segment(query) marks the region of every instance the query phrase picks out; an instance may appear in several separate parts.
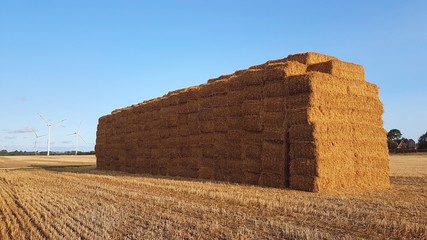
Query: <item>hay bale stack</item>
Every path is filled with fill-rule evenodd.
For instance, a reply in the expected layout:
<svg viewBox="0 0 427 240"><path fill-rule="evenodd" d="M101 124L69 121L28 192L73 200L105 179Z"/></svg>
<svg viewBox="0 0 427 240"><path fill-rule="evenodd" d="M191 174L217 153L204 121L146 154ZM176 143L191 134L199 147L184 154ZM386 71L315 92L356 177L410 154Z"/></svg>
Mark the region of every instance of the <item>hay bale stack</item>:
<svg viewBox="0 0 427 240"><path fill-rule="evenodd" d="M99 119L96 148L97 168L102 169L219 180L275 187L286 187L309 191L320 191L375 188L387 187L389 183L386 140L381 117L384 108L379 100L377 86L365 81L363 66L343 62L334 57L315 53L302 53L271 61L210 80L206 84L170 92L164 96L121 109Z"/></svg>

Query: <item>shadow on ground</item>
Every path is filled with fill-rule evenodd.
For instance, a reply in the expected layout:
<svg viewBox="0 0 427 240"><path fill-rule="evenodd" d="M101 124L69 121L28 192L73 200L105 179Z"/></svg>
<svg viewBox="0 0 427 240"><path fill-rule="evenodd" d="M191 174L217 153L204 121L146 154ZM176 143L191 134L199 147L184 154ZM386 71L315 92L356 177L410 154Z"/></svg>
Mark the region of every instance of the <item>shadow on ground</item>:
<svg viewBox="0 0 427 240"><path fill-rule="evenodd" d="M61 172L81 174L90 174L104 176L118 176L135 177L139 177L159 179L178 180L198 182L223 183L232 184L247 185L249 184L237 183L233 183L215 180L204 179L188 178L178 176L174 176L166 175L168 176L160 175L155 175L140 173L130 173L118 171L100 170L96 169L96 165L83 165L61 166L41 166L39 165L34 167L37 168L55 172ZM390 176L390 180L391 184L396 185L410 185L427 186L427 178L420 177L404 176Z"/></svg>

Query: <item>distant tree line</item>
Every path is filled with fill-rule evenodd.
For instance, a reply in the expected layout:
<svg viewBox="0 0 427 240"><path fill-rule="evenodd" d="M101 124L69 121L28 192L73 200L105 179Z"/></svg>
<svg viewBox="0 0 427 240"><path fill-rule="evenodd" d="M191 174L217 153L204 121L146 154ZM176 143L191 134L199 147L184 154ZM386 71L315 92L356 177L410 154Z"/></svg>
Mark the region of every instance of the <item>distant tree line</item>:
<svg viewBox="0 0 427 240"><path fill-rule="evenodd" d="M387 142L389 151L397 152L402 151L400 152L406 152L407 146L403 144L399 146L399 142L403 141L406 143L410 141L410 139L404 138L400 130L398 129L391 129L387 134ZM416 151L427 151L427 132L426 132L419 137L418 141L413 150ZM398 149L403 149L398 151L397 151Z"/></svg>
<svg viewBox="0 0 427 240"><path fill-rule="evenodd" d="M0 156L30 156L39 155L44 156L42 155L47 155L47 153L46 151L38 152L37 153L34 151L20 151L16 150L11 152L9 152L6 150L1 150L0 152ZM66 151L64 152L50 152L50 155L75 155L75 151ZM95 155L95 151L86 151L88 152L83 151L79 151L78 150L77 155Z"/></svg>

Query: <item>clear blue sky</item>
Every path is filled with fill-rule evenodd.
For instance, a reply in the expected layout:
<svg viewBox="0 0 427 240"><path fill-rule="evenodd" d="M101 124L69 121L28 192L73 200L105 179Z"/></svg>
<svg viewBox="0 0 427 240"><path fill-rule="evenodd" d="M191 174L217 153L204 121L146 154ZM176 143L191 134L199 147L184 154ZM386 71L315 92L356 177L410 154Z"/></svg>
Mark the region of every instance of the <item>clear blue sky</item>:
<svg viewBox="0 0 427 240"><path fill-rule="evenodd" d="M315 1L202 1L31 1L5 0L0 2L0 80L1 86L0 149L15 150L33 150L34 136L28 129L33 128L40 134L47 134L47 128L36 113L40 113L53 122L68 119L52 131L52 151L73 150L74 138L66 135L76 131L82 121L80 129L82 137L89 143L82 146L81 150L92 150L94 145L98 118L116 109L157 97L176 89L203 83L209 79L273 59L283 58L292 53L314 51L335 56L345 61L361 64L365 67L367 80L379 85L385 109L384 120L386 129L399 128L405 137L416 139L427 130L426 77L427 59L427 1ZM40 144L40 150L46 150L46 138Z"/></svg>

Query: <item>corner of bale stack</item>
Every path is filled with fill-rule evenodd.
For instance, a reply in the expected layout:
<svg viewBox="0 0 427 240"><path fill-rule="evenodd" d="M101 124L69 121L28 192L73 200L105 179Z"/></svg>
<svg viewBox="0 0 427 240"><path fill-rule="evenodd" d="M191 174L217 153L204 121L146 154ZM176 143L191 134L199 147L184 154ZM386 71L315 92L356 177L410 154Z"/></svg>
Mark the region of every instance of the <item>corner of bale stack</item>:
<svg viewBox="0 0 427 240"><path fill-rule="evenodd" d="M305 75L288 78L288 82L294 86L290 99L293 107L300 106L306 114L304 121L294 122L290 129L290 188L319 192L338 191L343 192L385 188L389 186L388 153L386 143L385 131L382 126L382 119L383 107L378 97L378 89L376 85L365 82L363 66L342 62L334 59L319 63L309 64Z"/></svg>

